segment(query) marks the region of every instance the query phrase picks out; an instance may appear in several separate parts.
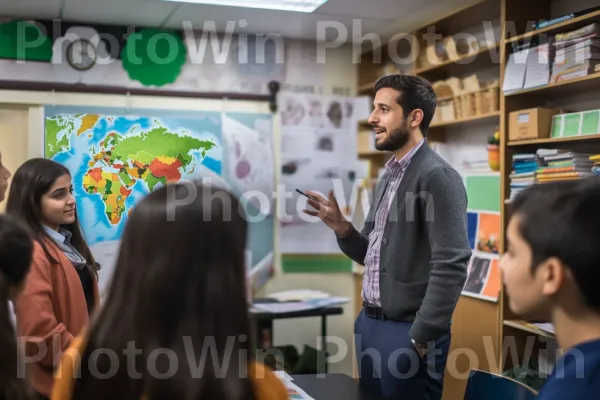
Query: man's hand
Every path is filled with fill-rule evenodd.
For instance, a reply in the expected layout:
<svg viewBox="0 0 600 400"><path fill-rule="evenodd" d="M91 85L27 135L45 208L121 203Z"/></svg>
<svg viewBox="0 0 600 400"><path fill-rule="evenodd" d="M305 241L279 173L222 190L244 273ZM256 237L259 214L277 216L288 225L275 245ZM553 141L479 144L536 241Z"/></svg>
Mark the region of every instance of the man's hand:
<svg viewBox="0 0 600 400"><path fill-rule="evenodd" d="M325 199L323 196L311 191L307 191L306 194L317 200L309 199L307 200L308 204L316 210L309 210L305 209L304 213L313 216L317 216L339 236L344 236L350 232L352 227L351 223L344 217L332 191L329 195L329 199Z"/></svg>
<svg viewBox="0 0 600 400"><path fill-rule="evenodd" d="M413 339L413 344L419 356L422 358L424 357L426 349L427 346L425 346L416 342Z"/></svg>

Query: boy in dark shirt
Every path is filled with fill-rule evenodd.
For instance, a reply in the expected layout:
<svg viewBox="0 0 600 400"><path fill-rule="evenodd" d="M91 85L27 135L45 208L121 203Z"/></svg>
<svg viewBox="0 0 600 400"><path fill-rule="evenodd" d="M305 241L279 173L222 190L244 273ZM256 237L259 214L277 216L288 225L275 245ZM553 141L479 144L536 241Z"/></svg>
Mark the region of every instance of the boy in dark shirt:
<svg viewBox="0 0 600 400"><path fill-rule="evenodd" d="M507 228L507 252L503 255L500 266L511 310L525 317L550 321L554 324L559 347L564 351L553 372L540 391L538 400L557 399L600 400L600 179L592 178L584 180L537 184L522 192L511 204L511 218Z"/></svg>

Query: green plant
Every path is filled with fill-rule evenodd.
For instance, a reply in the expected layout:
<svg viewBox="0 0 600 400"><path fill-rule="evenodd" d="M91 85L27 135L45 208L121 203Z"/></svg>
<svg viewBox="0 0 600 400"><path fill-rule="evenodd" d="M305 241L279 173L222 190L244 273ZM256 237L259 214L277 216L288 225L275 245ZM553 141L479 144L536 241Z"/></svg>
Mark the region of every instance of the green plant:
<svg viewBox="0 0 600 400"><path fill-rule="evenodd" d="M494 134L488 137L488 144L491 145L499 145L500 143L500 136L498 128L494 133Z"/></svg>

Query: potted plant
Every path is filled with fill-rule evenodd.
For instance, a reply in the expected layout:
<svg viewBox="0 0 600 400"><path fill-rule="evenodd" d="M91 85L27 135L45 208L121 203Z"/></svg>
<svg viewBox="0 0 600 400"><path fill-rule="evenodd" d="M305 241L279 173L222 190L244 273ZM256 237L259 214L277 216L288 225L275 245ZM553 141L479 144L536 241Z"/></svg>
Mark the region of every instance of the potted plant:
<svg viewBox="0 0 600 400"><path fill-rule="evenodd" d="M500 140L499 128L498 130L497 128L494 134L488 138L488 163L490 167L493 171L498 171L500 168L499 146Z"/></svg>

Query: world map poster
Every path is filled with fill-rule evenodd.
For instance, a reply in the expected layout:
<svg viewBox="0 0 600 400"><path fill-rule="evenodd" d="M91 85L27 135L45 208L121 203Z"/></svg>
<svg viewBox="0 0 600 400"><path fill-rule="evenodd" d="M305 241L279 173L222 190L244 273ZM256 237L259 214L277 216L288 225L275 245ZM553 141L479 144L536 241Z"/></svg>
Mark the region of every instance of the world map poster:
<svg viewBox="0 0 600 400"><path fill-rule="evenodd" d="M224 113L213 111L178 112L174 111L138 110L133 115L120 109L104 109L76 107L45 107L44 156L65 165L71 173L81 227L95 258L101 264L100 277L100 291L104 294L113 272L121 236L130 213L137 202L153 190L169 183L191 180L202 180L228 189L240 198L248 216L249 231L246 255L248 273L257 289L273 274L274 218L273 196L275 175L273 161L272 118L270 114Z"/></svg>

